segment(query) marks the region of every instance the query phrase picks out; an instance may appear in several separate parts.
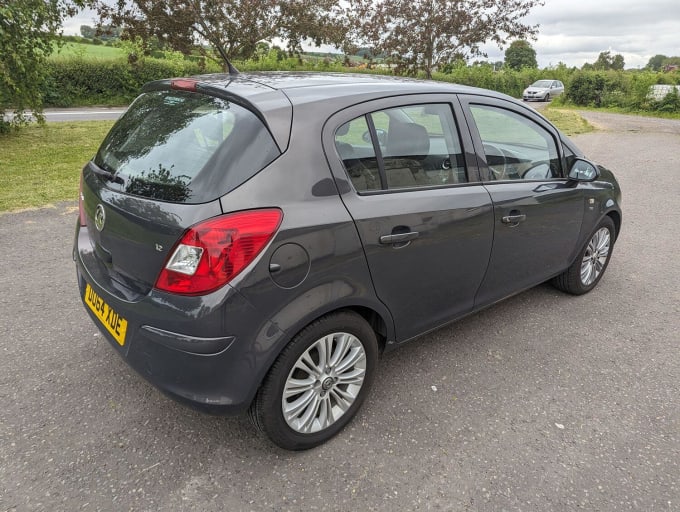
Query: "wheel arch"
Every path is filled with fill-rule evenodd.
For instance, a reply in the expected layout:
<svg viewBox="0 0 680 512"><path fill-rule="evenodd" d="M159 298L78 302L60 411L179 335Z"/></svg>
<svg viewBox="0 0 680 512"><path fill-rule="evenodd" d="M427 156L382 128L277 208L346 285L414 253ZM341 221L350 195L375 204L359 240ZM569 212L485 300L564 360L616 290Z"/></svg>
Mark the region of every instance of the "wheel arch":
<svg viewBox="0 0 680 512"><path fill-rule="evenodd" d="M299 322L286 329L288 341L282 346L278 353L301 331L306 327L323 317L337 312L346 311L354 312L364 319L370 326L376 334L378 341L380 351L382 352L386 346L387 340L394 339L394 325L391 316L387 310L380 311L376 308L363 302L341 301L341 302L321 308L306 316Z"/></svg>
<svg viewBox="0 0 680 512"><path fill-rule="evenodd" d="M249 403L255 398L266 377L287 345L294 339L296 335L309 325L327 315L342 311L350 311L360 316L366 321L376 334L379 354L385 350L388 340L393 340L395 336L394 325L390 312L380 304L376 305L360 300L353 300L349 299L331 303L316 309L305 316L300 320L284 327L278 322L276 317L272 318L272 322L277 325L283 335L268 356L266 363L262 366L251 390Z"/></svg>
<svg viewBox="0 0 680 512"><path fill-rule="evenodd" d="M606 213L606 216L610 217L614 223L616 232L615 233L615 240L617 239L620 232L622 220L621 215L618 211L614 210L611 210Z"/></svg>

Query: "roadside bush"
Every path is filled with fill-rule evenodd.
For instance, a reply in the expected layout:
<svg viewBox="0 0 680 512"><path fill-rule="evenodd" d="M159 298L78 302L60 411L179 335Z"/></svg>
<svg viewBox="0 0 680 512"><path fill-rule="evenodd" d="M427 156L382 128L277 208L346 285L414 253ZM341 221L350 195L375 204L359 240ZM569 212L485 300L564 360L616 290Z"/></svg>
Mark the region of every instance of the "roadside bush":
<svg viewBox="0 0 680 512"><path fill-rule="evenodd" d="M566 98L577 105L586 106L600 106L605 88L606 81L603 73L589 72L579 71L573 76L566 89Z"/></svg>
<svg viewBox="0 0 680 512"><path fill-rule="evenodd" d="M587 71L569 68L562 64L548 69L524 69L517 71L507 68L496 71L488 63L468 66L463 61L442 68L447 72L435 72L432 79L491 89L519 99L524 88L539 79L557 79L565 83L566 93L554 100L556 104L570 104L578 106L605 107L631 111L655 111L669 113L680 112L680 99L676 93L657 101L649 96L650 86L657 84L680 85L680 72L666 73L647 71ZM187 58L176 52L159 51L155 54L162 58L145 57L131 63L125 58L109 60L87 58L83 55L67 58L52 59L47 63L48 77L43 88L44 105L63 107L102 104L126 104L136 97L144 83L154 80L222 71L217 64L198 56ZM263 50L255 59L233 63L242 71L321 71L365 73L391 75L393 71L388 66L374 65L369 69L366 63L350 66L339 57L290 56L278 48Z"/></svg>
<svg viewBox="0 0 680 512"><path fill-rule="evenodd" d="M523 90L538 79L557 79L566 83L573 71L562 64L556 67L541 70L532 68L527 68L520 70L513 70L505 67L498 71L494 71L492 66L485 64L473 66L466 66L464 62L456 66L445 66L446 73L433 73L433 79L477 87L491 89L517 98L521 97Z"/></svg>
<svg viewBox="0 0 680 512"><path fill-rule="evenodd" d="M654 111L667 112L680 112L680 108L673 95L658 101L650 96L651 86L658 84L674 85L680 82L680 74L645 71L613 71L577 71L566 83L566 90L565 99L574 105L581 106L612 108L636 112Z"/></svg>
<svg viewBox="0 0 680 512"><path fill-rule="evenodd" d="M110 60L85 59L77 57L51 60L47 62L48 76L43 89L43 96L46 106L64 107L103 104L125 104L133 100L139 93L142 86L149 81L174 77L199 74L205 72L205 68L200 62L181 60L176 58L168 59L143 58L131 65L125 58ZM215 66L210 71L219 71Z"/></svg>

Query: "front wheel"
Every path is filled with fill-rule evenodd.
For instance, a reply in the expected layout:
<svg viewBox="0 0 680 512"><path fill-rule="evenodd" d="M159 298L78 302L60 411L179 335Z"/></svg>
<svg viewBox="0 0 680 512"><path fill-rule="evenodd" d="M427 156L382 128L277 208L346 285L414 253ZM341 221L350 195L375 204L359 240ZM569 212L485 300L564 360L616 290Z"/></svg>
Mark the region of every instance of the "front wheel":
<svg viewBox="0 0 680 512"><path fill-rule="evenodd" d="M375 332L361 316L349 311L342 311L325 316L306 327L286 346L272 367L251 407L250 416L256 427L262 431L276 444L284 449L295 450L308 449L323 443L338 433L352 418L361 406L372 384L378 357L378 348Z"/></svg>
<svg viewBox="0 0 680 512"><path fill-rule="evenodd" d="M548 93L547 93L544 98L545 103L546 102L549 102L551 98L550 94Z"/></svg>
<svg viewBox="0 0 680 512"><path fill-rule="evenodd" d="M572 265L563 273L553 279L552 284L557 288L570 294L579 295L587 293L594 288L602 277L608 265L612 253L615 237L615 226L613 221L609 216L605 216L598 225Z"/></svg>

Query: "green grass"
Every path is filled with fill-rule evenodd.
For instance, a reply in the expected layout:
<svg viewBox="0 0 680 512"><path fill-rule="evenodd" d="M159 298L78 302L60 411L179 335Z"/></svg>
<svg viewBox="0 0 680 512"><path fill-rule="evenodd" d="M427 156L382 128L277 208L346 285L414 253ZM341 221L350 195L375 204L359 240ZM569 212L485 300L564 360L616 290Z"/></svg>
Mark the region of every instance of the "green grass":
<svg viewBox="0 0 680 512"><path fill-rule="evenodd" d="M634 110L618 107L591 107L574 105L569 103L559 105L559 110L565 110L574 111L578 110L609 113L629 115L644 117L651 117L665 119L680 119L680 112L665 112L649 110Z"/></svg>
<svg viewBox="0 0 680 512"><path fill-rule="evenodd" d="M126 56L122 49L109 46L78 43L69 42L64 44L61 48L55 44L55 49L50 58L53 59L78 57L98 59L115 59Z"/></svg>
<svg viewBox="0 0 680 512"><path fill-rule="evenodd" d="M595 128L576 112L566 109L549 107L543 110L542 114L564 133L569 136L587 133L595 130Z"/></svg>
<svg viewBox="0 0 680 512"><path fill-rule="evenodd" d="M48 123L44 126L30 126L0 137L0 211L6 211L43 206L54 202L66 200L76 200L78 191L80 171L85 163L93 156L104 137L112 125L114 121L83 121L75 122Z"/></svg>

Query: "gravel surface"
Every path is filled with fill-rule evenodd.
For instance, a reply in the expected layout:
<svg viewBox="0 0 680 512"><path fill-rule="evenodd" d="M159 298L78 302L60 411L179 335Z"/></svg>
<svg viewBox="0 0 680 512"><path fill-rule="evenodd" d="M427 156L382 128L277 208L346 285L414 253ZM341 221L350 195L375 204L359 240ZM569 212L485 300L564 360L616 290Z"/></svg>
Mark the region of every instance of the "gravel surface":
<svg viewBox="0 0 680 512"><path fill-rule="evenodd" d="M383 358L374 390L356 420L330 443L306 453L284 453L256 434L245 419L203 416L169 400L129 369L104 341L80 304L71 257L71 242L78 209L71 203L34 211L0 215L0 497L0 511L149 510L169 511L311 510L600 511L680 511L680 361L679 182L676 175L680 152L677 122L584 113L603 130L574 138L589 156L616 170L624 192L624 226L606 275L592 294L570 298L545 284L427 336Z"/></svg>

